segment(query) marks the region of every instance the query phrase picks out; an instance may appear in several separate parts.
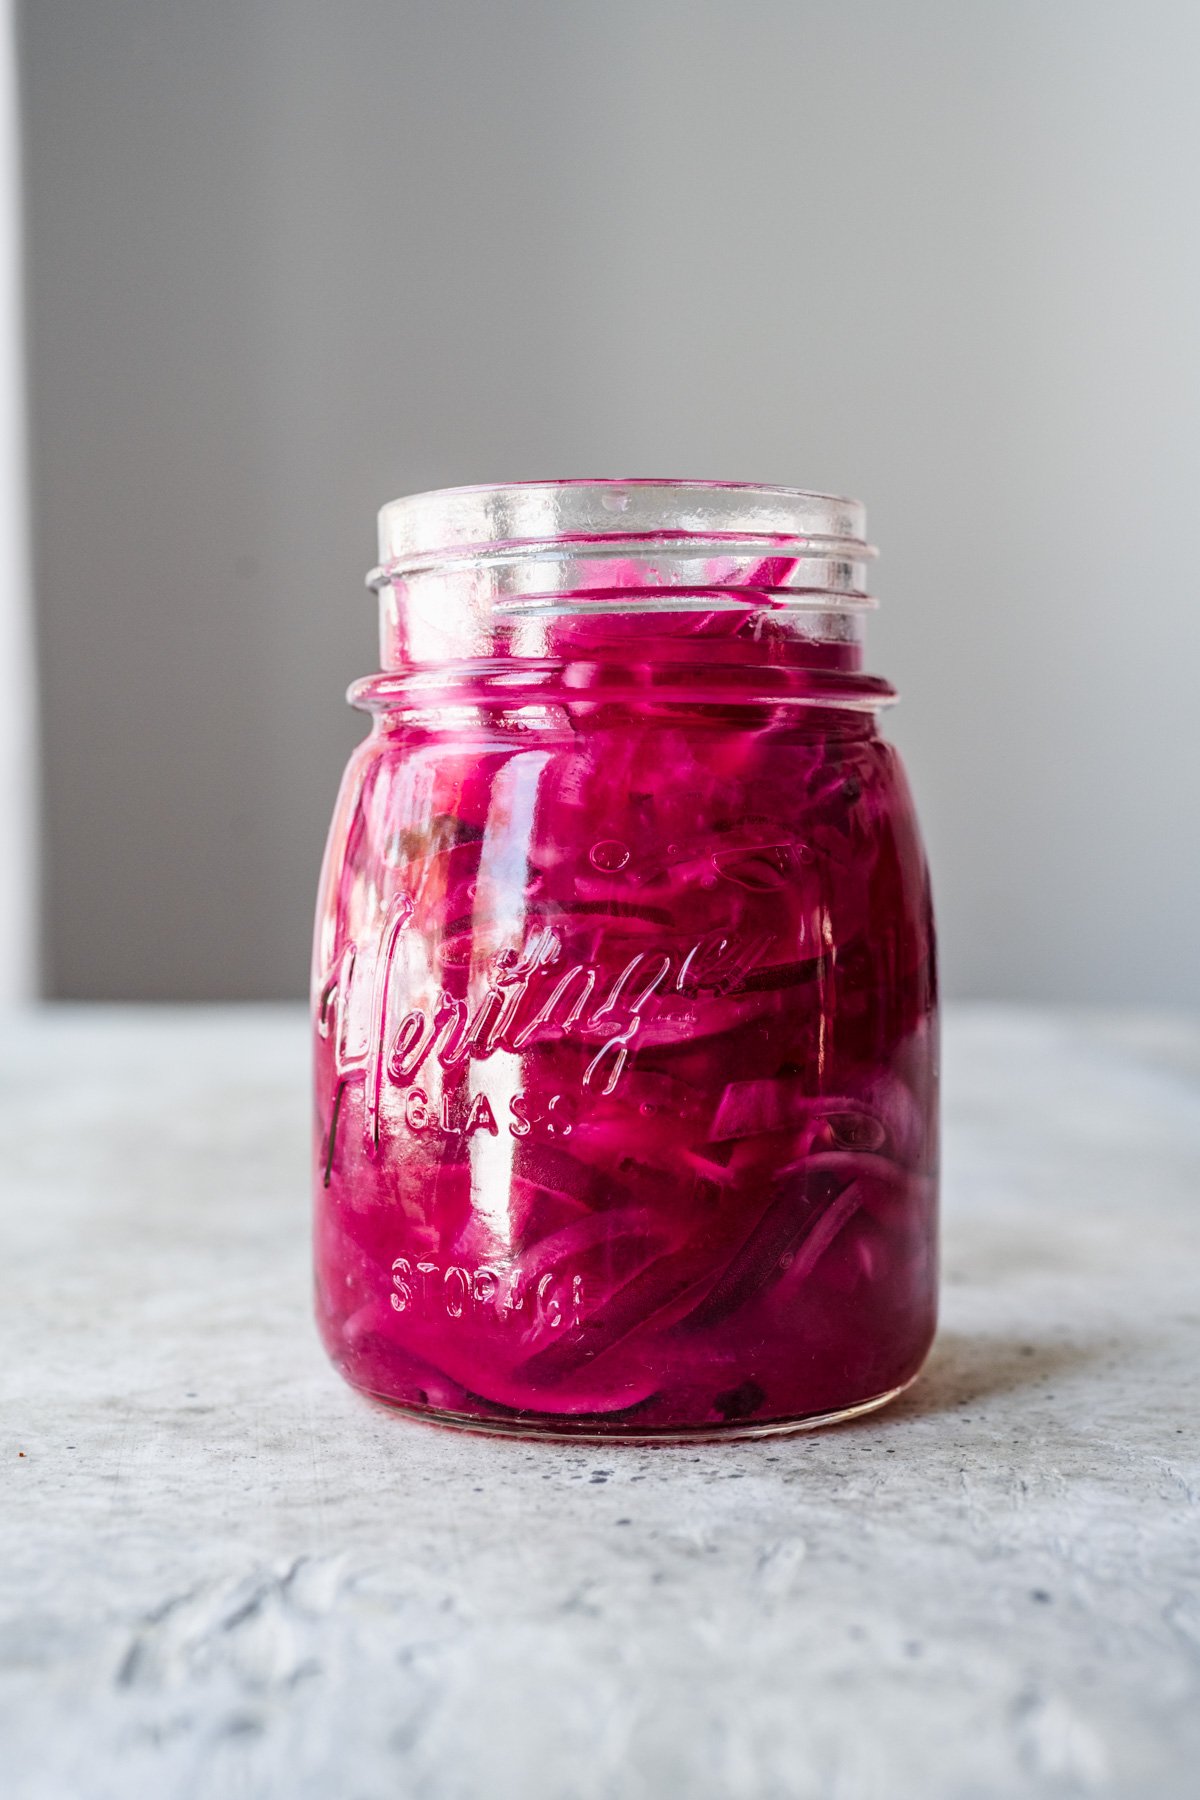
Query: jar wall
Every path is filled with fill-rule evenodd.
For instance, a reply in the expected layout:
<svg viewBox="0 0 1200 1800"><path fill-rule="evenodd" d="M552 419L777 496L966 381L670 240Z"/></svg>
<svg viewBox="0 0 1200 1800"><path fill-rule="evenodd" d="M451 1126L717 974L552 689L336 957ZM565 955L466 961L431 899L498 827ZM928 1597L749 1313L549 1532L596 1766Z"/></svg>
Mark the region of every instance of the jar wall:
<svg viewBox="0 0 1200 1800"><path fill-rule="evenodd" d="M537 704L474 704L466 679L436 714L382 701L373 732L348 769L326 856L314 963L317 1316L330 1356L353 1384L418 1412L497 1429L633 1437L778 1429L879 1401L913 1378L932 1340L936 1306L937 1050L934 944L926 870L904 773L867 707L757 705L711 694L646 702L571 692L559 668Z"/></svg>

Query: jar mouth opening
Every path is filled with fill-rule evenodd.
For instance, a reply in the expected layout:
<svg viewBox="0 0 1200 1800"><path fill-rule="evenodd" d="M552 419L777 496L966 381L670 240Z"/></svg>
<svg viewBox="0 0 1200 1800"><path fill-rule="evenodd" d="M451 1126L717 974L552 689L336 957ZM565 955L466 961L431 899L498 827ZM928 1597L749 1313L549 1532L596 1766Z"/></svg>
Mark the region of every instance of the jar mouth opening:
<svg viewBox="0 0 1200 1800"><path fill-rule="evenodd" d="M774 549L794 545L807 559L860 563L876 554L865 538L865 507L854 499L803 489L741 482L640 478L573 478L447 488L403 497L383 505L378 516L380 566L369 579L373 587L392 577L458 562L562 555L573 559L639 545L760 545Z"/></svg>

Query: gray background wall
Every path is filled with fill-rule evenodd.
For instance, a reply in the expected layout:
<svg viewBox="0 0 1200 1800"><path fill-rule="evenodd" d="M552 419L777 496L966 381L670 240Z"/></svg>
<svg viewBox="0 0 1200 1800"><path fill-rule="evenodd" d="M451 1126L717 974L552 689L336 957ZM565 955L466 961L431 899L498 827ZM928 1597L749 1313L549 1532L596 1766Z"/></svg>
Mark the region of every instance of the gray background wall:
<svg viewBox="0 0 1200 1800"><path fill-rule="evenodd" d="M1194 504L1200 473L1199 9L1189 0L876 0L514 0L508 4L325 0L26 0L21 23L28 218L36 574L45 748L45 984L59 996L290 996L304 988L315 866L341 763L359 728L340 694L373 660L373 631L362 583L378 502L414 487L551 474L669 473L782 481L863 494L884 553L872 661L905 691L892 728L907 753L928 828L953 993L1200 1003L1197 735L1191 701L1200 666Z"/></svg>

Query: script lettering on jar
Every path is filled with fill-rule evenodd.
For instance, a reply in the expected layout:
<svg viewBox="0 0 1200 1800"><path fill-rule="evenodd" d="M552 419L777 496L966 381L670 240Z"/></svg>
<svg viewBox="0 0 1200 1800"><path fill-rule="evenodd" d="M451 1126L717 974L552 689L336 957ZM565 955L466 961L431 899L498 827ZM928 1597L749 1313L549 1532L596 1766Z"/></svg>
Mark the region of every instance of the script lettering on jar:
<svg viewBox="0 0 1200 1800"><path fill-rule="evenodd" d="M493 957L487 985L474 1004L441 988L429 1005L408 1003L394 974L398 950L416 914L412 897L398 891L386 905L373 956L347 943L320 991L317 1031L333 1042L334 1083L325 1158L325 1186L331 1179L336 1138L342 1128L346 1088L363 1086L362 1144L372 1161L380 1155L381 1123L388 1089L406 1089L401 1117L408 1130L470 1137L480 1129L497 1136L500 1128L491 1099L478 1095L464 1120L447 1094L437 1106L415 1079L430 1063L449 1072L502 1050L520 1055L538 1044L571 1038L598 1046L580 1077L580 1094L606 1100L616 1092L641 1032L662 1005L740 992L776 941L774 935L710 931L684 951L646 950L605 969L601 940L596 961L560 967L563 943L553 928L537 926L522 948L506 947ZM567 1095L550 1096L535 1118L519 1093L508 1098L510 1135L568 1136L575 1112ZM679 1023L680 1036L686 1035L686 1015Z"/></svg>

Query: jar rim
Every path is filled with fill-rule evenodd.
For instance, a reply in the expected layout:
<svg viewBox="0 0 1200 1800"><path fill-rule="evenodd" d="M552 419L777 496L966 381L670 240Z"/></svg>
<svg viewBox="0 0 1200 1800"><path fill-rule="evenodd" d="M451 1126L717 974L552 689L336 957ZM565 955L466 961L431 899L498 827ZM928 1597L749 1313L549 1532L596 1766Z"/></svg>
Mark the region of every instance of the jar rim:
<svg viewBox="0 0 1200 1800"><path fill-rule="evenodd" d="M375 577L461 559L511 556L534 547L610 545L669 541L807 546L811 555L863 560L876 554L865 538L865 507L855 499L800 488L743 482L639 477L631 478L569 478L443 488L401 497L385 504L378 513L380 568Z"/></svg>

